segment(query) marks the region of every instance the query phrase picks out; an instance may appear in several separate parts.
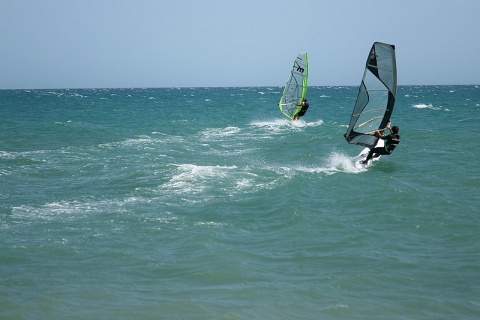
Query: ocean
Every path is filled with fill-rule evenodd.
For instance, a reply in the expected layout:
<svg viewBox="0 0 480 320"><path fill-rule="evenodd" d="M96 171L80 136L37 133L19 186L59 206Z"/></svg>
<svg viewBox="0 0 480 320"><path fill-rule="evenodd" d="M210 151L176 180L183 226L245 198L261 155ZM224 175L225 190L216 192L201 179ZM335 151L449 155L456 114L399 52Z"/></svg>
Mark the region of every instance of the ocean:
<svg viewBox="0 0 480 320"><path fill-rule="evenodd" d="M358 91L356 86L309 87L307 94L311 109L296 123L283 116L277 106L282 87L0 90L0 319L392 319L478 319L480 315L480 86L465 86L399 86L391 124L399 126L402 139L394 153L375 162L370 168L357 169L351 161L363 148L346 143L344 136Z"/></svg>

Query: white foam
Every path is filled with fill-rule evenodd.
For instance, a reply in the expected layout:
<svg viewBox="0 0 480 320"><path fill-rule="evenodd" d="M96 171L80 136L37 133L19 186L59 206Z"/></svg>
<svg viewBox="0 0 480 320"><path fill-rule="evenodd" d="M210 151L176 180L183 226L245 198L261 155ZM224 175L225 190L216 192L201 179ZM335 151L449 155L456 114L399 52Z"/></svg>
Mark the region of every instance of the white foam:
<svg viewBox="0 0 480 320"><path fill-rule="evenodd" d="M251 125L261 127L274 127L287 126L291 125L292 120L288 120L284 118L280 119L279 119L260 121L253 121L251 124Z"/></svg>
<svg viewBox="0 0 480 320"><path fill-rule="evenodd" d="M168 139L165 139L163 133L156 132L152 132L152 135L160 135L160 137L153 137L145 135L134 138L127 139L123 141L100 144L98 147L103 148L122 148L147 149L155 149L159 145L163 145L173 143L180 143L184 141L183 137L179 136L168 136Z"/></svg>
<svg viewBox="0 0 480 320"><path fill-rule="evenodd" d="M250 188L253 184L253 183L252 179L242 178L237 181L236 182L236 187L241 189Z"/></svg>
<svg viewBox="0 0 480 320"><path fill-rule="evenodd" d="M192 203L207 202L219 197L222 198L245 193L249 194L265 189L273 189L280 183L285 180L284 175L280 176L272 176L266 177L252 172L250 167L239 168L236 166L205 166L190 164L184 164L182 165L173 165L177 167L171 178L166 182L158 187L156 191L163 198L176 197L181 196L184 202Z"/></svg>
<svg viewBox="0 0 480 320"><path fill-rule="evenodd" d="M237 133L240 132L240 128L232 126L227 126L229 127L221 128L209 128L202 131L201 134L208 138L212 138L219 137L229 136Z"/></svg>
<svg viewBox="0 0 480 320"><path fill-rule="evenodd" d="M319 120L311 122L307 122L303 119L299 119L295 121L290 120L286 118L278 119L260 121L255 121L251 122L251 125L254 126L266 128L274 132L277 132L286 129L291 129L296 130L301 128L310 127L314 127L324 124L323 120Z"/></svg>
<svg viewBox="0 0 480 320"><path fill-rule="evenodd" d="M66 201L66 200L37 205L22 205L12 207L12 216L25 222L30 221L33 223L47 221L72 221L85 218L87 216L94 214L110 213L111 212L124 213L131 212L128 206L138 203L147 203L151 201L151 197L147 199L142 197L131 196L121 199L85 199ZM177 219L176 217L167 212L160 217L153 218L154 220L169 223Z"/></svg>
<svg viewBox="0 0 480 320"><path fill-rule="evenodd" d="M16 155L10 152L2 151L0 149L0 158L10 159L14 159L16 156Z"/></svg>
<svg viewBox="0 0 480 320"><path fill-rule="evenodd" d="M428 109L437 110L441 110L441 108L439 107L435 107L431 104L415 104L417 105L413 105L412 107L418 109Z"/></svg>
<svg viewBox="0 0 480 320"><path fill-rule="evenodd" d="M168 182L163 185L164 188L177 193L199 193L205 190L209 186L205 181L211 180L215 180L219 178L223 178L227 176L228 172L238 167L235 166L205 166L190 164L182 164L180 165L174 165L178 167L177 174L173 175Z"/></svg>
<svg viewBox="0 0 480 320"><path fill-rule="evenodd" d="M12 208L12 215L16 217L35 219L51 220L56 218L57 216L70 217L74 216L78 217L94 211L98 208L98 204L78 201L61 201L57 202L53 202L37 206L22 205Z"/></svg>
<svg viewBox="0 0 480 320"><path fill-rule="evenodd" d="M354 174L366 171L366 168L357 168L354 162L354 158L340 153L333 152L324 160L317 166L306 166L298 165L290 167L284 167L280 166L276 167L267 168L279 174L286 176L293 176L296 172L315 173L330 175L340 172L349 173L354 173Z"/></svg>
<svg viewBox="0 0 480 320"><path fill-rule="evenodd" d="M337 152L332 152L329 156L325 161L324 165L316 168L308 168L307 172L324 173L328 175L334 174L339 172L350 173L354 173L354 174L366 171L366 168L357 168L354 162L354 158Z"/></svg>
<svg viewBox="0 0 480 320"><path fill-rule="evenodd" d="M323 120L320 120L312 122L307 122L307 126L312 127L314 127L319 126L324 124L324 121Z"/></svg>

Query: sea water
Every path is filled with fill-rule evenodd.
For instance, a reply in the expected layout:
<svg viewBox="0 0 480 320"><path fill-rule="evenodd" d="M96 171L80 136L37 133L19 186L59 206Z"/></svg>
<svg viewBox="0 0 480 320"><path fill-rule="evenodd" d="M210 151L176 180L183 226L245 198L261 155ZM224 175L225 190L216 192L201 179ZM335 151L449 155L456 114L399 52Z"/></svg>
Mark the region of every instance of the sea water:
<svg viewBox="0 0 480 320"><path fill-rule="evenodd" d="M209 88L0 90L0 319L477 319L480 315L480 125L480 86L399 86L392 124L400 127L401 142L392 155L383 157L368 168L356 168L351 161L363 148L346 143L344 136L356 98L358 87L309 87L307 95L311 107L301 120L293 122L283 116L277 106L282 89L278 87L244 88Z"/></svg>

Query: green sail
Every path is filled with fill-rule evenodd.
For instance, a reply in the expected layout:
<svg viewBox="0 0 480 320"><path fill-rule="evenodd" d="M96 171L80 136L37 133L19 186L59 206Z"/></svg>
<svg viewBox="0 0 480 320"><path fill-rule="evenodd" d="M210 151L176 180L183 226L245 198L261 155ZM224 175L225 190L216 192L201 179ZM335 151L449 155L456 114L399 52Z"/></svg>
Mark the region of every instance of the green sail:
<svg viewBox="0 0 480 320"><path fill-rule="evenodd" d="M279 102L279 107L282 113L288 118L292 119L296 113L300 111L301 107L297 106L296 104L300 103L306 95L308 78L308 60L307 53L299 53L293 64L290 74L289 78L286 84L282 95Z"/></svg>

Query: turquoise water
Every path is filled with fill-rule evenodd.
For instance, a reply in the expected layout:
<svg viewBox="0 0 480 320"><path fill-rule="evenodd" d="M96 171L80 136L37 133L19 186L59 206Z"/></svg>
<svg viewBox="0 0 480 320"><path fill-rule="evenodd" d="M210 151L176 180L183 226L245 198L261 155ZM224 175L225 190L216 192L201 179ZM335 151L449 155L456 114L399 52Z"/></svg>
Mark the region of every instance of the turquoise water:
<svg viewBox="0 0 480 320"><path fill-rule="evenodd" d="M307 94L311 107L301 121L293 123L282 116L277 106L282 88L217 88L21 90L0 90L0 319L84 319L88 318L143 319L477 319L480 313L480 223L479 194L480 86L400 86L391 125L399 125L402 141L395 152L366 169L356 169L351 160L362 148L347 144L343 138L357 94L357 87L311 87Z"/></svg>

